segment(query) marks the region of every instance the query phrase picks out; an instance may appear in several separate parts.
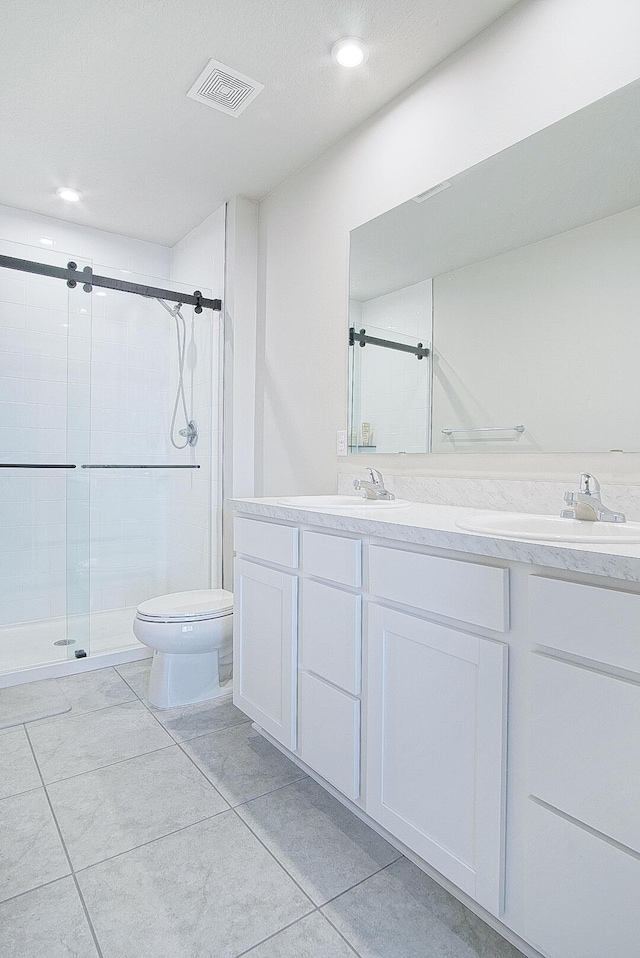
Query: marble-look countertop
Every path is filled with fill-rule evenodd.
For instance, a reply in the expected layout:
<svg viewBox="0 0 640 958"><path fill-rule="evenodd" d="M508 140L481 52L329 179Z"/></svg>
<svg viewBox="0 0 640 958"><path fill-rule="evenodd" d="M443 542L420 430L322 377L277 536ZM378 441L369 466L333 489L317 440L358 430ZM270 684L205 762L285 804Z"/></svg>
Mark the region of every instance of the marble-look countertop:
<svg viewBox="0 0 640 958"><path fill-rule="evenodd" d="M261 518L281 520L368 536L446 549L463 553L521 562L582 573L636 582L640 582L640 544L562 543L519 539L463 531L456 526L457 520L480 513L504 516L504 512L421 502L410 502L405 506L381 511L379 515L372 514L374 506L330 512L326 509L301 508L282 505L277 498L230 499L236 512Z"/></svg>

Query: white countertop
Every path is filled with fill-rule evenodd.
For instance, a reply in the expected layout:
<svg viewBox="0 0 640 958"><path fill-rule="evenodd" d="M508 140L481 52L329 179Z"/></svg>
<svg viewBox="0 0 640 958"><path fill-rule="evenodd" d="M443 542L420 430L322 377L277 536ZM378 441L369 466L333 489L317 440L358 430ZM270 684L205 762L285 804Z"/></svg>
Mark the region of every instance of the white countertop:
<svg viewBox="0 0 640 958"><path fill-rule="evenodd" d="M372 515L372 506L331 512L326 509L301 508L281 505L277 498L249 498L229 500L237 512L265 519L277 519L335 530L440 548L459 552L515 561L636 582L640 582L640 544L562 543L508 538L497 535L471 533L458 528L456 522L465 517L481 513L503 515L490 510L412 502L405 507L381 511L380 515Z"/></svg>

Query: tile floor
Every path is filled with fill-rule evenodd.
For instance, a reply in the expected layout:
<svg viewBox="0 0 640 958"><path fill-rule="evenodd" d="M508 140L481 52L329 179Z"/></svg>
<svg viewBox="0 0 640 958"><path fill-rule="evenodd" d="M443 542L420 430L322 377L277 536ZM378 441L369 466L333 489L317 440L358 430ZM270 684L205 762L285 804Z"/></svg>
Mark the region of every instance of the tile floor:
<svg viewBox="0 0 640 958"><path fill-rule="evenodd" d="M324 958L522 958L514 949L335 800L251 728L245 717L226 697L209 704L162 712L152 709L145 699L149 661L57 679L73 708L63 715L0 731L0 958Z"/></svg>

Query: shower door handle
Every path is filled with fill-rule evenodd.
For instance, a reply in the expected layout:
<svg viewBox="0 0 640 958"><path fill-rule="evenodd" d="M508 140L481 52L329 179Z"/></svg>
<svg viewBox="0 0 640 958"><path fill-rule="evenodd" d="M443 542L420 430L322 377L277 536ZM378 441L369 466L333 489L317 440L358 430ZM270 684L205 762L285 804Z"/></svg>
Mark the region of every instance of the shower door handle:
<svg viewBox="0 0 640 958"><path fill-rule="evenodd" d="M198 469L202 467L198 464L82 464L81 469Z"/></svg>
<svg viewBox="0 0 640 958"><path fill-rule="evenodd" d="M74 464L54 464L48 463L40 464L18 463L0 463L0 468L38 469L74 469L78 467Z"/></svg>

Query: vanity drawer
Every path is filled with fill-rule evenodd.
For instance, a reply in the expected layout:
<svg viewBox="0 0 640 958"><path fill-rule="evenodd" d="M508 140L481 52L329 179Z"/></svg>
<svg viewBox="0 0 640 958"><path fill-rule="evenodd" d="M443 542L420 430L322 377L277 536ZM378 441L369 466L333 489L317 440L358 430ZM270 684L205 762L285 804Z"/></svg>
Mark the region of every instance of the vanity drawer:
<svg viewBox="0 0 640 958"><path fill-rule="evenodd" d="M640 853L640 819L638 815L638 801L640 797L640 764L638 760L638 744L640 740L640 685L534 653L530 657L531 672L530 743L530 779L527 787L531 793L576 819Z"/></svg>
<svg viewBox="0 0 640 958"><path fill-rule="evenodd" d="M236 553L249 556L290 568L298 568L298 528L264 521L237 517L234 524L234 546Z"/></svg>
<svg viewBox="0 0 640 958"><path fill-rule="evenodd" d="M584 657L616 667L640 673L640 594L537 576L532 576L529 581L530 609L530 633L532 642L555 649Z"/></svg>
<svg viewBox="0 0 640 958"><path fill-rule="evenodd" d="M360 693L361 671L361 597L305 578L302 582L301 617L301 667L356 695Z"/></svg>
<svg viewBox="0 0 640 958"><path fill-rule="evenodd" d="M348 586L356 588L361 585L361 559L362 545L361 540L307 531L303 531L302 536L303 562L305 574L315 576Z"/></svg>
<svg viewBox="0 0 640 958"><path fill-rule="evenodd" d="M508 630L508 570L433 556L376 546L371 546L369 562L370 590L373 595L429 612L500 632Z"/></svg>
<svg viewBox="0 0 640 958"><path fill-rule="evenodd" d="M315 676L302 672L300 676L300 726L299 730L300 754L303 761L351 800L358 799L360 792L360 701L336 689Z"/></svg>
<svg viewBox="0 0 640 958"><path fill-rule="evenodd" d="M639 953L638 903L640 899L640 860L533 801L528 802L526 836L526 886L524 900L525 938L550 958L631 958Z"/></svg>

